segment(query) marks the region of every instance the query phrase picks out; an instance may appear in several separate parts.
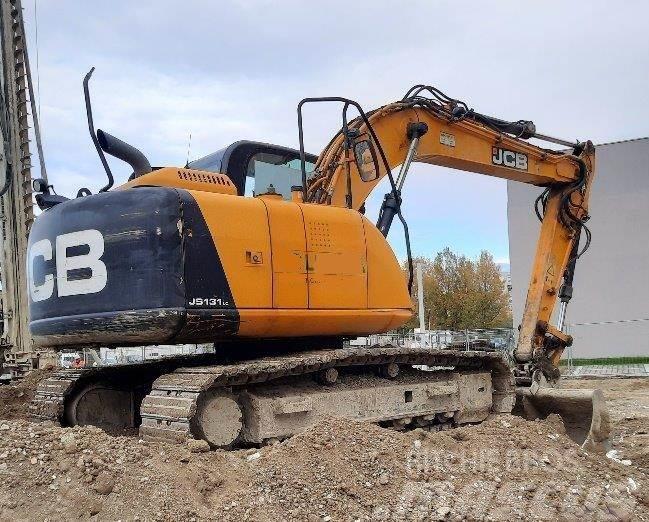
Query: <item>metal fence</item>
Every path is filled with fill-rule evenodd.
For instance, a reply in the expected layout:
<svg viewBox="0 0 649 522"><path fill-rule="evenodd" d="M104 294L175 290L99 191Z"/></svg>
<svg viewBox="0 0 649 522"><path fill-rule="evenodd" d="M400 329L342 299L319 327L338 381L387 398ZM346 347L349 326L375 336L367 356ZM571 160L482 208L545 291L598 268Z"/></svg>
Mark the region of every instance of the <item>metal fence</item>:
<svg viewBox="0 0 649 522"><path fill-rule="evenodd" d="M391 333L356 338L347 342L346 346L373 346L377 345L414 346L423 346L435 349L472 350L498 351L504 353L510 361L515 344L515 333L513 329L503 328L499 329L474 329L458 331L446 330L434 330L421 332ZM172 356L208 353L213 353L214 347L210 344L188 344L184 345L168 345L90 349L84 348L59 352L57 364L63 367L86 366L99 366L115 364L133 363Z"/></svg>
<svg viewBox="0 0 649 522"><path fill-rule="evenodd" d="M129 347L105 348L92 349L88 348L81 348L77 350L67 350L59 352L57 362L58 366L67 368L76 367L104 366L106 365L136 363L154 359L184 355L211 353L215 350L212 344L186 344L182 345L164 345Z"/></svg>
<svg viewBox="0 0 649 522"><path fill-rule="evenodd" d="M435 349L476 350L499 351L505 353L509 359L516 343L515 332L512 328L499 328L495 329L474 329L457 331L449 330L434 330L421 332L391 333L361 337L349 341L349 346L364 346L385 345L408 346L423 346Z"/></svg>

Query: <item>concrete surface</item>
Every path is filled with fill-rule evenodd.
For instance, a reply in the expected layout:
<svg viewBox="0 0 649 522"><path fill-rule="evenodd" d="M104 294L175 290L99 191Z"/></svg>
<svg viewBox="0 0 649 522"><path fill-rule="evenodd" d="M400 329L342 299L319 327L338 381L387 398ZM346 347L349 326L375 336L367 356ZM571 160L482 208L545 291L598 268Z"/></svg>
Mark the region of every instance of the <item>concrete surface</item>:
<svg viewBox="0 0 649 522"><path fill-rule="evenodd" d="M593 365L581 366L575 366L570 369L566 369L562 370L563 376L568 378L591 377L603 378L610 377L649 377L649 364L628 364L624 365L609 365L605 366L601 365L597 366Z"/></svg>

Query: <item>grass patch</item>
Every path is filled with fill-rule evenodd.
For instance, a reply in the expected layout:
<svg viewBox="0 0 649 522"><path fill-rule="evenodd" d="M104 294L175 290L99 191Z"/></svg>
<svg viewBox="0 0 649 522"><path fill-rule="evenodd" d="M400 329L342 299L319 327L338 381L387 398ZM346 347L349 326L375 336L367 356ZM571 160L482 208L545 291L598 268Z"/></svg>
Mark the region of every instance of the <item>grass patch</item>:
<svg viewBox="0 0 649 522"><path fill-rule="evenodd" d="M598 358L573 358L573 366L579 366L597 365L602 366L615 365L634 364L649 364L649 356L637 356L633 357L620 357ZM569 363L567 359L563 359L559 362L561 366L565 366Z"/></svg>

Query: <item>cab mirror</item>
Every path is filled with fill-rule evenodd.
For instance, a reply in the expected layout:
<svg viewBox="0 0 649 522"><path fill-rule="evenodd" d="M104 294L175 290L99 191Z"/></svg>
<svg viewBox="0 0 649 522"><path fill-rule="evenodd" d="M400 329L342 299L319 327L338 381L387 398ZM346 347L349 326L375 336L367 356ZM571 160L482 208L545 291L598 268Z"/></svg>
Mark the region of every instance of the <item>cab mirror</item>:
<svg viewBox="0 0 649 522"><path fill-rule="evenodd" d="M375 151L369 139L367 139L354 143L354 156L361 179L365 182L373 181L379 178L379 173L378 164Z"/></svg>

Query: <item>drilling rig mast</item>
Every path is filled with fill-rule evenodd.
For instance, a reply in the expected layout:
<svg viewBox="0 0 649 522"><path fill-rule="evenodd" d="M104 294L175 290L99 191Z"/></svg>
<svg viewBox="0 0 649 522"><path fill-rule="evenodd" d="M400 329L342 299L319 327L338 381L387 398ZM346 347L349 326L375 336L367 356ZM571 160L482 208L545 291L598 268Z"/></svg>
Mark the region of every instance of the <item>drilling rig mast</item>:
<svg viewBox="0 0 649 522"><path fill-rule="evenodd" d="M36 138L42 178L47 179L44 164L38 126L38 118L30 73L21 0L0 0L0 38L1 42L0 95L0 136L2 143L0 158L0 273L2 287L1 300L0 371L0 378L5 379L21 375L38 366L40 355L34 351L28 325L28 307L26 265L27 238L34 219L32 192L32 170L30 147L30 118Z"/></svg>

